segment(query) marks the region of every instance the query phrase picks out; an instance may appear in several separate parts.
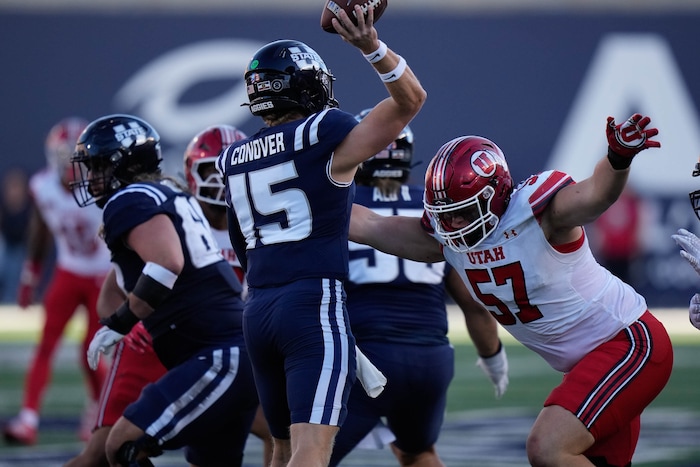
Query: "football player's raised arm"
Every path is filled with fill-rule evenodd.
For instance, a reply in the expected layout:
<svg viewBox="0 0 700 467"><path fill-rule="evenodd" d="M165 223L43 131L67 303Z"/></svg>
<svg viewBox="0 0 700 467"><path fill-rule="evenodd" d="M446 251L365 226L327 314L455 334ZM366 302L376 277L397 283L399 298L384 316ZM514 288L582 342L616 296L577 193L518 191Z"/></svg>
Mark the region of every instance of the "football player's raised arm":
<svg viewBox="0 0 700 467"><path fill-rule="evenodd" d="M546 216L551 229L556 232L593 222L618 199L626 184L633 158L646 149L660 147L662 143L651 138L658 136L658 130L650 125L651 121L649 117L636 113L623 123L616 125L614 117L609 117L605 128L608 142L608 154L598 162L592 175L579 183L562 189L554 198Z"/></svg>
<svg viewBox="0 0 700 467"><path fill-rule="evenodd" d="M611 205L616 201L623 189L627 180L629 170L614 170L606 159L601 159L597 164L592 175L578 183L564 187L555 195L545 214L546 220L554 230L571 229L594 221Z"/></svg>
<svg viewBox="0 0 700 467"><path fill-rule="evenodd" d="M357 243L366 244L385 253L416 261L430 263L444 260L439 243L422 229L420 218L400 216L382 216L361 205L353 204L350 226L349 239Z"/></svg>
<svg viewBox="0 0 700 467"><path fill-rule="evenodd" d="M358 48L377 73L379 78L387 89L389 96L376 105L373 109L348 135L336 149L332 167L334 179L340 181L352 180L357 165L387 147L413 119L422 107L427 97L427 94L405 59L392 50L380 40L372 22L359 13L358 26L354 26L345 12L340 11L340 22L343 26L337 29L340 36L347 42Z"/></svg>

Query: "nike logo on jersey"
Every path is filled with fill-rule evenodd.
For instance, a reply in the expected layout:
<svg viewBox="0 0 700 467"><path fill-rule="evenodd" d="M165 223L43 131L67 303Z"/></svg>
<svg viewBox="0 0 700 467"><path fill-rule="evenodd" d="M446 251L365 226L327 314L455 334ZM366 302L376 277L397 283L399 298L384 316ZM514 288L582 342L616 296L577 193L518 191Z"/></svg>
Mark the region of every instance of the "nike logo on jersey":
<svg viewBox="0 0 700 467"><path fill-rule="evenodd" d="M230 165L234 165L256 160L285 151L285 146L282 132L278 132L261 138L251 140L233 149L230 160Z"/></svg>
<svg viewBox="0 0 700 467"><path fill-rule="evenodd" d="M478 251L467 252L467 256L471 264L486 264L491 262L505 260L505 256L503 252L503 247L500 246L498 247L486 250Z"/></svg>

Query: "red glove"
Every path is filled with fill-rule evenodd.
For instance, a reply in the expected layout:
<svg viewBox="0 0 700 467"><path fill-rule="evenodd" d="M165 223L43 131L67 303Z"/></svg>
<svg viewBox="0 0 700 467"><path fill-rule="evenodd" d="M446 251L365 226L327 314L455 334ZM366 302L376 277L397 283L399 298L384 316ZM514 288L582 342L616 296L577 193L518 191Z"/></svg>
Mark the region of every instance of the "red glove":
<svg viewBox="0 0 700 467"><path fill-rule="evenodd" d="M661 143L650 139L659 133L657 128L647 128L651 119L638 113L634 113L627 121L617 126L613 117L608 117L607 122L606 133L609 146L608 157L614 169L619 170L627 168L631 163L633 157L643 150L652 147L660 147Z"/></svg>
<svg viewBox="0 0 700 467"><path fill-rule="evenodd" d="M140 354L144 354L148 352L152 352L152 337L145 328L142 322L138 322L124 338L125 343L134 351Z"/></svg>
<svg viewBox="0 0 700 467"><path fill-rule="evenodd" d="M17 303L21 308L25 309L33 303L34 299L34 293L36 288L39 283L41 275L41 265L38 261L25 260L20 276L20 283L18 291Z"/></svg>

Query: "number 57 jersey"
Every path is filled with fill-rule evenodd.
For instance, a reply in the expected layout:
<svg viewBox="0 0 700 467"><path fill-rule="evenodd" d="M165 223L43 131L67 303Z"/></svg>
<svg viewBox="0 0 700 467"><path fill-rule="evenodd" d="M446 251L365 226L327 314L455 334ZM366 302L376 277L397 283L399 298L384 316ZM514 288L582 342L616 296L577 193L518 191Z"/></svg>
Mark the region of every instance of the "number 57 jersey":
<svg viewBox="0 0 700 467"><path fill-rule="evenodd" d="M457 253L445 246L444 251L445 259L459 272L473 296L487 307L505 329L524 345L539 354L556 370L567 372L584 356L600 344L607 341L636 320L647 310L646 301L635 290L598 264L593 256L584 232L578 241L554 247L547 241L539 223L539 217L558 190L574 182L568 175L557 171L548 171L533 176L518 186L512 195L510 203L495 231L475 249L465 253Z"/></svg>

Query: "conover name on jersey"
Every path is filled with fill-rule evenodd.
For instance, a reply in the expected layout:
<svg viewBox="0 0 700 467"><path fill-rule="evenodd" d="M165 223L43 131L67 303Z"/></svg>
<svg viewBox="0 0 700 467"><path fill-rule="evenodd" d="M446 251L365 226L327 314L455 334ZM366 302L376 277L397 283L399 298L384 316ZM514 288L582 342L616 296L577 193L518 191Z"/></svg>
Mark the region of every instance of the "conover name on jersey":
<svg viewBox="0 0 700 467"><path fill-rule="evenodd" d="M259 159L265 157L276 154L285 150L284 140L282 131L264 137L251 140L233 149L230 161L230 165L239 164Z"/></svg>

